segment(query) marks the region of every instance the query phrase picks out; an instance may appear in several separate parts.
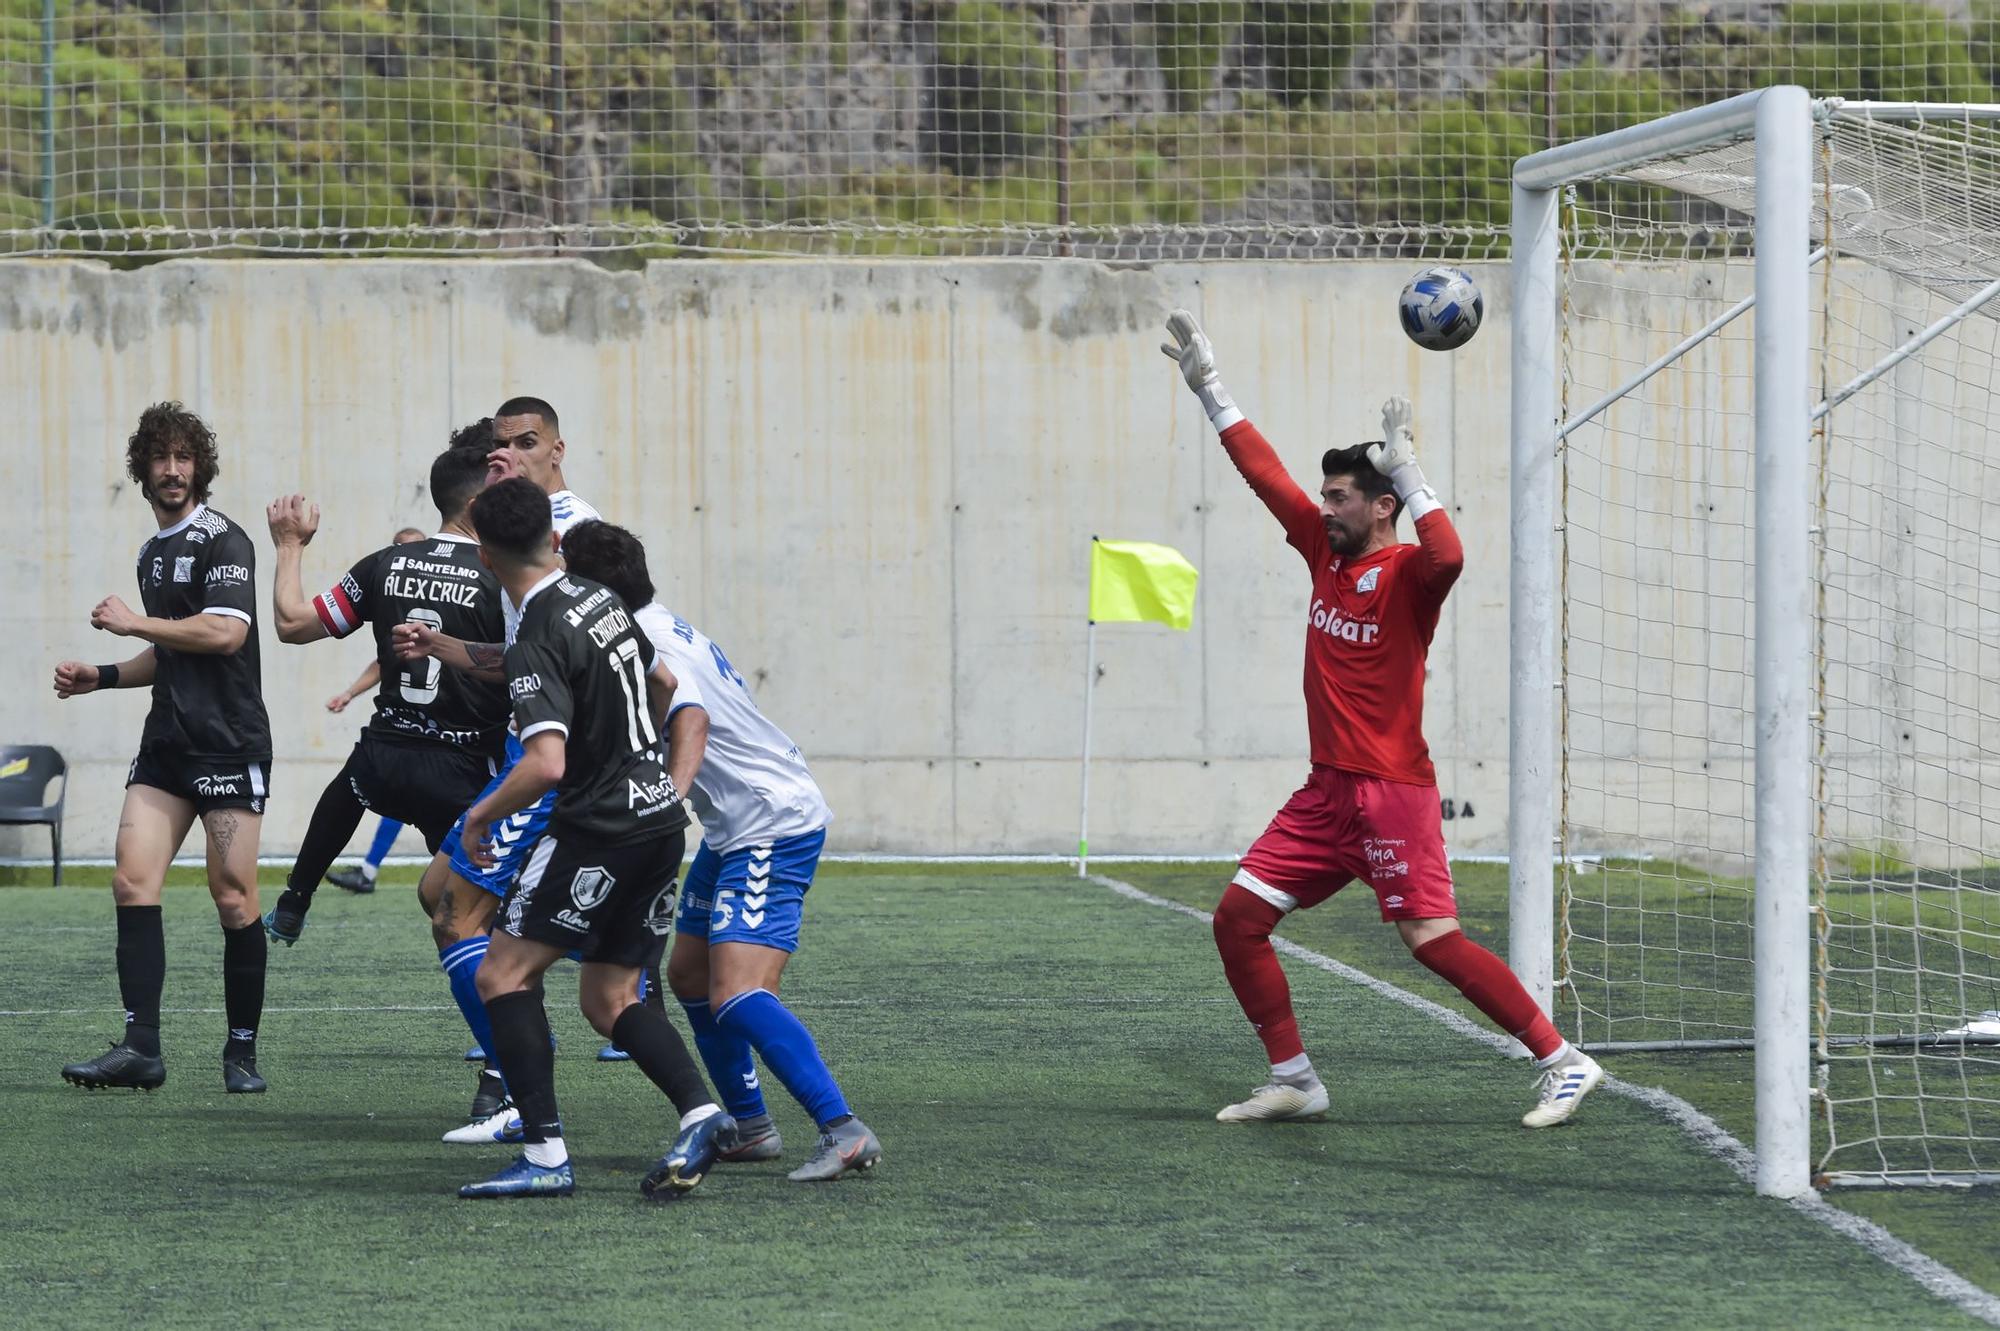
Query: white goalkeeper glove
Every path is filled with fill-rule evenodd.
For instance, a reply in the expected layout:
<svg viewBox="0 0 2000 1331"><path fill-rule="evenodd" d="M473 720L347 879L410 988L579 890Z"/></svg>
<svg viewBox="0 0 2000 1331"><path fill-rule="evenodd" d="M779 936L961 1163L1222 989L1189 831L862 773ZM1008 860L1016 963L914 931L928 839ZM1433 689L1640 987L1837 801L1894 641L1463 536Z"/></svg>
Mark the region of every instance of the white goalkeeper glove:
<svg viewBox="0 0 2000 1331"><path fill-rule="evenodd" d="M1393 487L1414 521L1442 507L1437 494L1428 483L1416 459L1412 432L1413 408L1407 397L1395 396L1385 402L1382 413L1385 442L1371 445L1368 451L1369 460L1379 472L1389 477Z"/></svg>
<svg viewBox="0 0 2000 1331"><path fill-rule="evenodd" d="M1191 313L1181 308L1171 312L1166 329L1174 341L1160 344L1162 352L1179 363L1183 378L1200 399L1205 411L1218 433L1243 420L1243 415L1221 383L1216 367L1213 346Z"/></svg>

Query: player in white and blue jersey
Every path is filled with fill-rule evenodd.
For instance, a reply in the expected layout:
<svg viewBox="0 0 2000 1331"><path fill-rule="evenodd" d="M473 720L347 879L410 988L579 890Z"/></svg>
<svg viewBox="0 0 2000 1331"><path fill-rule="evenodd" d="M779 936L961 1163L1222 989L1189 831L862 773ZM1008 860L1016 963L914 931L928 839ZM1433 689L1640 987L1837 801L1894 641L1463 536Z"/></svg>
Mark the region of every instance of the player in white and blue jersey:
<svg viewBox="0 0 2000 1331"><path fill-rule="evenodd" d="M690 793L704 836L682 890L666 979L685 1011L710 1077L738 1127L722 1158L739 1162L777 1159L782 1145L759 1088L752 1049L815 1120L820 1136L812 1158L788 1176L795 1181L827 1181L874 1166L882 1154L876 1136L851 1110L805 1025L777 998L782 971L798 945L803 903L823 848L831 812L795 743L760 712L721 648L656 601L642 544L630 532L598 520L573 526L562 545L569 570L617 591L677 681L668 719L676 747L705 728L706 749ZM677 725L689 708L705 712L705 727Z"/></svg>

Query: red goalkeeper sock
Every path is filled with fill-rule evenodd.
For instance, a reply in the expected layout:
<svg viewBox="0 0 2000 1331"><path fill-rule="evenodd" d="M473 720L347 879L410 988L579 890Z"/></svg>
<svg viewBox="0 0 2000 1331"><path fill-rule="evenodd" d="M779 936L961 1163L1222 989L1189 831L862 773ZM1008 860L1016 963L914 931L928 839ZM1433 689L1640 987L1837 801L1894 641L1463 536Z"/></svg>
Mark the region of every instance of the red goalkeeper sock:
<svg viewBox="0 0 2000 1331"><path fill-rule="evenodd" d="M1564 1039L1509 968L1494 954L1455 930L1413 949L1417 960L1453 984L1472 1003L1503 1030L1522 1042L1539 1061L1561 1050Z"/></svg>
<svg viewBox="0 0 2000 1331"><path fill-rule="evenodd" d="M1213 933L1227 979L1244 1012L1263 1043L1273 1066L1303 1055L1303 1046L1290 1000L1288 983L1269 940L1271 931L1283 917L1283 912L1237 884L1230 884L1213 917Z"/></svg>

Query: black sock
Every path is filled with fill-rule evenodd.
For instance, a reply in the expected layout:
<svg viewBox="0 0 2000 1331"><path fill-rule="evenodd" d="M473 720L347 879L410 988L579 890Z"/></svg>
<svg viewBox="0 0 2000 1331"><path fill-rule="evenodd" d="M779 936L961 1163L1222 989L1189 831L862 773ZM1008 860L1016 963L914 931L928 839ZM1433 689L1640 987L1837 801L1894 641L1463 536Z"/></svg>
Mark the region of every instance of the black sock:
<svg viewBox="0 0 2000 1331"><path fill-rule="evenodd" d="M139 1053L157 1057L160 1052L159 1032L161 996L164 982L165 962L162 910L160 906L116 906L117 943L115 953L121 999L126 1011L125 1042Z"/></svg>
<svg viewBox="0 0 2000 1331"><path fill-rule="evenodd" d="M614 1025L611 1038L671 1100L680 1113L714 1103L699 1068L679 1034L664 1014L640 1002L627 1006Z"/></svg>
<svg viewBox="0 0 2000 1331"><path fill-rule="evenodd" d="M226 1017L229 1029L225 1058L252 1055L264 1000L268 942L261 919L237 928L224 927L223 969Z"/></svg>
<svg viewBox="0 0 2000 1331"><path fill-rule="evenodd" d="M486 1001L496 1054L509 1091L522 1118L525 1141L537 1144L562 1135L553 1080L554 1054L546 1012L539 991L508 993Z"/></svg>
<svg viewBox="0 0 2000 1331"><path fill-rule="evenodd" d="M366 810L354 794L350 782L351 757L348 763L324 789L314 809L292 870L287 878L287 888L311 897L334 860L358 828Z"/></svg>

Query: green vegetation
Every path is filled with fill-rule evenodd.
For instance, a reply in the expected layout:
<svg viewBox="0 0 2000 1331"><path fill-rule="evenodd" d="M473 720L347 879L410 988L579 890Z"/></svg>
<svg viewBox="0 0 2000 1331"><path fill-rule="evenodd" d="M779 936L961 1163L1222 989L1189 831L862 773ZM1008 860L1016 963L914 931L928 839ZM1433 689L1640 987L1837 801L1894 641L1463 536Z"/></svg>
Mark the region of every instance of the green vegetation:
<svg viewBox="0 0 2000 1331"><path fill-rule="evenodd" d="M573 1200L471 1204L451 1193L505 1161L504 1151L440 1145L471 1091L462 1031L401 872L372 898L327 893L299 947L274 950L262 1044L268 1096L223 1097L214 1060L223 1037L214 917L199 886L167 891L167 1087L153 1095L78 1092L55 1074L116 1029L111 912L104 887L0 891L0 925L18 955L0 978L8 1057L0 1069L16 1163L0 1218L0 1299L21 1326L101 1327L107 1307L147 1328L212 1327L223 1309L263 1327L650 1325L886 1327L1207 1327L1297 1320L1303 1308L1358 1326L1520 1325L1546 1318L1552 1297L1590 1326L1962 1327L1974 1323L1833 1232L1753 1192L1648 1109L1606 1093L1569 1128L1531 1135L1514 1123L1532 1094L1525 1070L1396 1003L1294 962L1293 991L1335 1094L1328 1123L1223 1129L1212 1112L1256 1084L1261 1054L1226 989L1205 927L1044 867L831 865L811 894L806 944L785 986L887 1152L872 1176L808 1189L783 1180L784 1164L720 1168L690 1199L661 1210L641 1202L636 1181L672 1131L658 1095L630 1065L597 1065L567 966L549 978L559 1086L580 1189ZM1862 1199L1870 1212L1978 1280L1996 1276L1984 1200L1961 1196ZM1428 980L1356 894L1294 919L1288 933L1415 989ZM1117 868L1119 876L1209 905L1219 866ZM793 1162L809 1143L810 1125L772 1084L772 1106ZM1747 1081L1747 1060L1729 1059L1716 1077Z"/></svg>
<svg viewBox="0 0 2000 1331"><path fill-rule="evenodd" d="M923 252L987 249L996 229L1255 223L1259 198L1300 188L1331 202L1318 221L1368 228L1494 228L1505 210L1507 167L1524 150L1607 130L1782 79L1846 97L1990 101L2000 58L2000 0L1974 0L1967 23L1894 0L1796 0L1767 27L1716 21L1703 6L1671 10L1644 67L1559 67L1552 105L1540 61L1499 72L1486 86L1421 97L1364 87L1352 68L1373 30L1367 0L1149 0L1135 8L1130 87L1164 89L1125 112L1081 93L1104 85L1102 64L1081 74L1066 143L1059 142L1059 37L1046 7L1003 0L920 0L898 24L861 23L846 0L802 0L783 9L736 0L462 0L321 0L291 9L257 0L56 1L54 155L44 154L42 0L0 0L0 224L14 249L104 247L90 232L135 230L123 247L235 244L267 249L491 244L620 242L786 249L832 244ZM792 117L784 90L814 106L874 105L858 134ZM1068 162L1071 208L1060 214L1058 177ZM453 228L495 233L487 242L445 234ZM55 236L35 233L52 204Z"/></svg>

